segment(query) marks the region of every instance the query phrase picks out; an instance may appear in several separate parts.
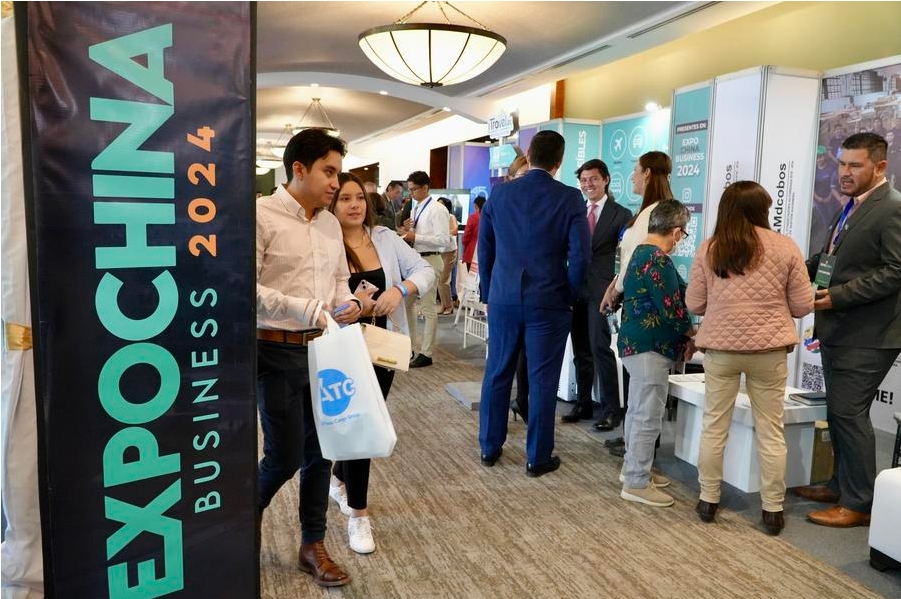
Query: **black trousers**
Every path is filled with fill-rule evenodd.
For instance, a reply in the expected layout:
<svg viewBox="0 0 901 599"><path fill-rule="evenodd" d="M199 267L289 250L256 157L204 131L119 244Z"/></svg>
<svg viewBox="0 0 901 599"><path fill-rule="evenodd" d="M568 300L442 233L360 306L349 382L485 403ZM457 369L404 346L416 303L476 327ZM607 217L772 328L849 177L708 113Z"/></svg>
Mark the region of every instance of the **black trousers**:
<svg viewBox="0 0 901 599"><path fill-rule="evenodd" d="M349 507L358 510L366 509L368 505L368 494L370 467L371 459L360 459L358 460L336 461L333 468L333 474L340 481L344 483ZM377 366L373 366L383 395L386 400L394 378L394 371Z"/></svg>
<svg viewBox="0 0 901 599"><path fill-rule="evenodd" d="M596 302L578 299L573 306L571 336L577 380L577 405L590 408L592 404L592 390L596 376L600 383L599 404L599 418L611 417L620 418L621 414L615 356L611 348L611 332L606 317L600 313Z"/></svg>
<svg viewBox="0 0 901 599"><path fill-rule="evenodd" d="M258 406L264 439L264 455L259 465L258 506L261 511L267 507L278 490L300 469L299 519L301 528L301 542L307 544L323 540L326 532L326 515L331 462L322 457L313 417L307 358L307 347L266 341L258 341Z"/></svg>

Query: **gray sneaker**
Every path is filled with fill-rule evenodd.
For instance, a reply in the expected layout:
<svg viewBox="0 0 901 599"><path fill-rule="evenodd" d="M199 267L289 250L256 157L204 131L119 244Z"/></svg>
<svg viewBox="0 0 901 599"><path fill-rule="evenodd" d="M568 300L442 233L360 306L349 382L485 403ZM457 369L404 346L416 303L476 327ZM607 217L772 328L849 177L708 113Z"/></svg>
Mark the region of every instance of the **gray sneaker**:
<svg viewBox="0 0 901 599"><path fill-rule="evenodd" d="M674 499L669 495L657 489L653 484L649 484L646 488L635 488L623 487L620 495L622 499L629 501L637 502L656 507L668 507L674 505Z"/></svg>

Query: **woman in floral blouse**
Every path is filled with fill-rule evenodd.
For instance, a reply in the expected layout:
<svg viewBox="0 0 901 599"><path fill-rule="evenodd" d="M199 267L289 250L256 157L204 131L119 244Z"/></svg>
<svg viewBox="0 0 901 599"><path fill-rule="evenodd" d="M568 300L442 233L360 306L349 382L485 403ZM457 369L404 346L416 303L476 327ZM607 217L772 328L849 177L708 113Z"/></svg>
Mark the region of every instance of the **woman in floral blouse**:
<svg viewBox="0 0 901 599"><path fill-rule="evenodd" d="M694 333L688 311L684 302L685 285L668 255L687 235L685 227L690 217L687 208L677 200L661 200L650 214L647 237L635 249L624 273L624 297L618 347L623 364L629 373L629 405L625 421L626 451L623 470L624 482L621 498L657 507L668 507L674 503L674 499L654 485L651 479L654 445L660 431L668 389L668 375L675 361L692 351L687 337Z"/></svg>

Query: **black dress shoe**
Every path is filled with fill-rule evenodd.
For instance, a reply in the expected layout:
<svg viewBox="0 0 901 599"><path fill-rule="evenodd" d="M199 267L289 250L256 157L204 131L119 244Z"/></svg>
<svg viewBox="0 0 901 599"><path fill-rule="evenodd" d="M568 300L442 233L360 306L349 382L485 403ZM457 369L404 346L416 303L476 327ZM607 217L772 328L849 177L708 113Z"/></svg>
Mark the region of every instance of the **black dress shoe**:
<svg viewBox="0 0 901 599"><path fill-rule="evenodd" d="M493 467L502 454L502 448L498 453L492 456L485 454L481 454L481 462L483 466L488 467Z"/></svg>
<svg viewBox="0 0 901 599"><path fill-rule="evenodd" d="M712 503L701 500L699 500L696 506L695 511L703 522L709 523L714 521L714 518L718 508L719 503Z"/></svg>
<svg viewBox="0 0 901 599"><path fill-rule="evenodd" d="M589 406L587 407L576 404L569 413L565 414L561 417L561 422L568 423L574 423L584 419L590 419L593 415L593 409Z"/></svg>
<svg viewBox="0 0 901 599"><path fill-rule="evenodd" d="M526 424L528 424L527 410L522 409L516 399L511 401L510 408L514 415L514 420L518 416Z"/></svg>
<svg viewBox="0 0 901 599"><path fill-rule="evenodd" d="M616 457L624 457L626 452L624 443L623 445L618 445L612 446L608 448L608 452L612 455Z"/></svg>
<svg viewBox="0 0 901 599"><path fill-rule="evenodd" d="M625 442L623 437L617 437L613 439L608 439L604 441L604 446L608 448L616 446L624 446Z"/></svg>
<svg viewBox="0 0 901 599"><path fill-rule="evenodd" d="M539 464L534 465L532 464L527 464L527 476L532 477L538 477L550 472L552 472L559 469L561 463L560 458L556 456L552 456L549 461Z"/></svg>
<svg viewBox="0 0 901 599"><path fill-rule="evenodd" d="M423 354L419 354L411 361L409 366L412 368L416 368L430 366L433 364L432 358Z"/></svg>
<svg viewBox="0 0 901 599"><path fill-rule="evenodd" d="M762 510L762 519L766 533L773 536L779 535L784 526L784 522L783 511L773 512Z"/></svg>
<svg viewBox="0 0 901 599"><path fill-rule="evenodd" d="M614 417L606 416L595 422L593 426L594 430L601 431L610 431L616 429L620 424L620 420Z"/></svg>

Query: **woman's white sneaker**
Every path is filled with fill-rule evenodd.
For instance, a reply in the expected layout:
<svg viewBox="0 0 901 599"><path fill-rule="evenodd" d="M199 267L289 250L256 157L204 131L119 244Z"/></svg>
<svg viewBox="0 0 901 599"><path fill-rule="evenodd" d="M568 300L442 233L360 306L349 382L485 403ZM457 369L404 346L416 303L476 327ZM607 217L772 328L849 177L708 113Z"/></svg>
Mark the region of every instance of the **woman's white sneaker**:
<svg viewBox="0 0 901 599"><path fill-rule="evenodd" d="M374 552L376 547L373 538L369 516L362 516L360 517L350 517L348 523L348 529L349 545L352 550L361 554L368 554Z"/></svg>
<svg viewBox="0 0 901 599"><path fill-rule="evenodd" d="M347 502L346 489L344 485L330 485L329 490L329 497L337 503L342 514L349 516L351 512Z"/></svg>

